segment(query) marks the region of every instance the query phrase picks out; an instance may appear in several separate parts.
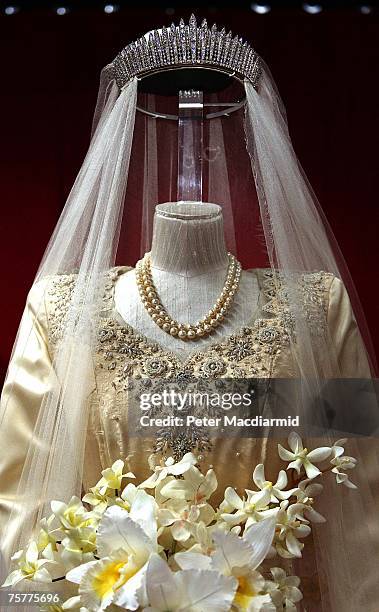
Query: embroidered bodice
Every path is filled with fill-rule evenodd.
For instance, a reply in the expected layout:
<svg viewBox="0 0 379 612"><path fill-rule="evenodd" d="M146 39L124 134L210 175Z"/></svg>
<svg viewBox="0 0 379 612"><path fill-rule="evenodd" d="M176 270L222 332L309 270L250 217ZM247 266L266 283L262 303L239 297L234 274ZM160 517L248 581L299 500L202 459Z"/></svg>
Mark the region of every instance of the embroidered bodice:
<svg viewBox="0 0 379 612"><path fill-rule="evenodd" d="M207 378L216 376L235 377L264 377L272 375L280 349L286 345L293 331L288 311L285 306L285 297L277 286L272 272L267 270L249 270L251 274L256 274L260 290L259 309L251 321L220 341L215 342L200 350L194 350L185 358L153 341L124 321L116 310L114 296L115 283L119 276L131 268L120 266L109 271L106 282L96 356L99 368L111 372L112 384L119 392L131 375L135 378L156 376L170 378L180 376L185 372L194 376ZM333 275L320 272L302 276L301 281L303 308L316 333L321 333L325 330L329 288L333 279ZM53 278L47 292L50 343L53 348L60 336L65 314L75 283L75 275L63 275Z"/></svg>
<svg viewBox="0 0 379 612"><path fill-rule="evenodd" d="M195 435L187 431L182 435L176 431L164 432L153 438L136 437L130 429L129 395L134 385L175 379L183 388L193 379L199 384L211 380L289 378L297 376L296 351L296 334L280 281L270 270L251 270L257 277L260 290L259 309L249 324L199 350L195 349L184 358L148 338L122 320L115 307L114 290L116 280L130 268L122 266L111 269L107 274L100 316L99 333L93 353L93 386L88 398L89 407L83 487L87 489L98 481L99 472L118 458L128 459L130 468L140 481L148 476L148 457L152 455L158 460L164 455L173 454L178 457L188 450L194 450L199 454L202 469L216 464L221 491L230 484L241 489L251 486L251 474L254 466L270 457L268 464L274 478L278 467L275 463L277 439L236 437L209 440L207 435ZM33 331L22 354L14 353L1 399L6 402L11 389L12 431L0 430L0 442L9 449L0 468L2 476L2 493L0 502L1 520L5 519L12 502L30 438L53 363L55 349L59 340L75 282L75 274L55 276L35 284L29 293L24 315L27 328L32 324ZM338 376L365 377L367 373L367 361L345 288L339 279L328 273L316 272L299 278L300 305L314 336L328 334L339 363Z"/></svg>
<svg viewBox="0 0 379 612"><path fill-rule="evenodd" d="M230 466L238 462L245 467L241 472L246 475L246 467L264 459L268 445L277 443L247 439L217 441L198 429L161 431L153 440L135 436L129 425L129 401L134 385L144 383L147 390L153 381L175 380L181 389L194 380L198 382L217 379L241 379L281 377L286 378L294 377L296 373L289 345L294 336L292 321L285 304L285 296L273 273L268 270L250 270L257 278L260 294L258 311L250 322L230 335L199 350L195 349L184 358L154 342L122 320L115 307L114 292L116 280L130 268L122 266L110 270L106 278L97 344L94 356L94 372L95 386L89 400L91 405L90 414L89 445L97 441L101 467L108 465L118 457L130 457L130 469L134 471L147 469L147 457L155 453L158 461L161 456L174 455L177 459L190 450L201 455L206 466L215 462ZM302 307L314 326L315 333L323 333L327 324L328 294L334 276L319 272L301 277ZM51 280L47 292L46 306L50 343L52 350L59 339L65 315L75 283L75 275L62 275Z"/></svg>

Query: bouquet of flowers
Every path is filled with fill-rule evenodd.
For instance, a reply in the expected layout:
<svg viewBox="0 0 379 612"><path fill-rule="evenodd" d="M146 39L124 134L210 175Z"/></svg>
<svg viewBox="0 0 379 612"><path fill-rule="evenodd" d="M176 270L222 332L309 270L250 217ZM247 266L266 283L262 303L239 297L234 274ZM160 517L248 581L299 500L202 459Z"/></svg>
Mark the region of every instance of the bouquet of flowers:
<svg viewBox="0 0 379 612"><path fill-rule="evenodd" d="M231 487L225 489L223 502L215 509L209 501L218 486L215 471L211 468L205 475L198 469L196 456L189 452L177 463L170 457L161 465L152 465L152 475L139 485L133 484L134 474L124 471L124 462L120 459L102 473L102 479L81 499L73 497L68 504L57 501L51 503L52 515L40 521L40 532L27 548L16 553L12 558L16 566L2 586L11 587L23 581L44 582L66 581L75 592L66 601L40 608L52 612L75 609L84 612L99 612L103 610L142 610L146 612L180 611L185 612L258 611L296 610L296 605L302 598L299 577L288 574L280 565L286 565L286 560L301 557L305 539L311 532L311 524L324 522L325 518L314 509L314 499L322 490L322 484L312 481L333 472L338 483L356 489L345 472L355 467L357 460L344 454L345 440L338 440L332 447L323 447L308 451L298 434L293 432L288 437L289 450L278 444L279 457L296 473L295 487L288 489L287 471L281 470L275 483L266 480L264 464L257 465L253 473L254 490L246 490L242 497Z"/></svg>

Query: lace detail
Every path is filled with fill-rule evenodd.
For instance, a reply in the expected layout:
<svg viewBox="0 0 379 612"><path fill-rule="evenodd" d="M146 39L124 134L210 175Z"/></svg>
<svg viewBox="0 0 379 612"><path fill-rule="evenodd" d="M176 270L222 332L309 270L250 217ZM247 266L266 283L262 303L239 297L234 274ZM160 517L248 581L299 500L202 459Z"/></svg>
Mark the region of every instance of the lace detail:
<svg viewBox="0 0 379 612"><path fill-rule="evenodd" d="M328 303L325 296L334 277L332 273L319 272L315 272L307 275L302 275L301 284L304 308L306 319L311 333L315 336L321 336L325 335L327 326L327 311Z"/></svg>
<svg viewBox="0 0 379 612"><path fill-rule="evenodd" d="M325 336L327 325L327 301L326 296L334 276L330 273L322 272L314 272L295 276L291 280L291 287L293 291L292 304L296 304L296 309L305 319L312 336ZM271 315L280 317L289 335L295 340L295 319L293 310L290 306L290 299L288 295L288 288L283 286L284 275L266 270L263 273L263 291L267 301L262 310Z"/></svg>

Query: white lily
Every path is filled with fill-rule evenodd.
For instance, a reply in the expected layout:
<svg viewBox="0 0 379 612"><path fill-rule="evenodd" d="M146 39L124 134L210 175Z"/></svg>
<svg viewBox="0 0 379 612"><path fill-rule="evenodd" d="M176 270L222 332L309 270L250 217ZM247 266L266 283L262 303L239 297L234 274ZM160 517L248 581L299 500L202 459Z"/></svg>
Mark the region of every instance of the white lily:
<svg viewBox="0 0 379 612"><path fill-rule="evenodd" d="M303 517L304 505L300 503L289 505L288 499L280 503L280 509L277 515L277 528L274 540L274 545L279 555L285 558L293 558L302 556L301 552L304 547L304 543L299 542L299 538L301 539L309 535L311 531L307 520Z"/></svg>
<svg viewBox="0 0 379 612"><path fill-rule="evenodd" d="M257 487L261 490L269 489L271 493L271 503L277 503L282 500L287 499L294 493L296 489L291 489L285 492L284 490L288 483L287 473L283 469L279 472L277 480L274 485L271 481L266 480L265 475L265 469L263 464L258 464L254 470L253 475L253 480Z"/></svg>
<svg viewBox="0 0 379 612"><path fill-rule="evenodd" d="M308 479L312 479L318 476L321 472L314 464L326 460L332 453L331 447L320 447L310 451L306 448L304 448L300 436L295 432L291 432L288 438L288 443L291 450L289 451L279 444L278 447L278 452L281 459L290 462L287 469L295 469L299 475L302 465L304 468Z"/></svg>
<svg viewBox="0 0 379 612"><path fill-rule="evenodd" d="M288 576L282 568L276 567L270 569L271 573L273 577L273 581L267 581L265 587L276 607L276 610L288 612L296 612L297 608L296 605L303 597L301 592L298 588L300 584L300 578L296 576Z"/></svg>
<svg viewBox="0 0 379 612"><path fill-rule="evenodd" d="M148 604L143 608L144 612L173 612L177 611L188 612L227 612L232 604L237 586L237 580L232 577L227 577L214 570L194 569L172 572L166 562L159 555L155 554L150 557L145 578L145 587Z"/></svg>
<svg viewBox="0 0 379 612"><path fill-rule="evenodd" d="M157 551L155 509L155 503L152 497L141 490L133 505L133 512L128 513L116 505L106 509L98 528L97 539L97 552L101 559L84 564L71 570L66 576L67 580L79 584L79 592L83 605L91 611L99 612L107 608L112 602L121 607L133 610L138 608L137 592L141 585L150 554Z"/></svg>
<svg viewBox="0 0 379 612"><path fill-rule="evenodd" d="M38 552L37 542L31 541L26 550L27 551L21 550L14 554L11 559L18 562L18 568L10 573L1 587L13 586L24 580L29 580L35 582L43 582L47 583L52 581L52 577L44 565L55 562L48 559L39 559L39 550Z"/></svg>
<svg viewBox="0 0 379 612"><path fill-rule="evenodd" d="M240 497L233 488L229 487L225 490L225 500L229 507L237 510L235 513L227 512L221 514L221 518L231 526L245 523L247 528L251 525L259 521L276 513L276 509L270 509L269 505L271 497L271 491L267 488L257 492L246 489L247 498L245 499Z"/></svg>
<svg viewBox="0 0 379 612"><path fill-rule="evenodd" d="M153 468L154 472L150 477L139 485L139 488L154 488L163 480L170 475L176 476L184 474L189 468L197 463L197 460L193 453L186 453L179 462L175 463L174 457L170 457L165 460L164 465L158 465Z"/></svg>
<svg viewBox="0 0 379 612"><path fill-rule="evenodd" d="M265 604L269 605L271 601L270 596L262 592L265 582L262 576L256 570L265 558L271 546L275 531L276 517L272 516L253 525L240 537L233 533L217 530L213 531L214 551L208 556L194 552L176 553L175 559L181 569L190 569L196 567L202 569L210 569L215 570L226 576L233 576L239 581L233 604L235 610L248 610L252 611L259 610Z"/></svg>

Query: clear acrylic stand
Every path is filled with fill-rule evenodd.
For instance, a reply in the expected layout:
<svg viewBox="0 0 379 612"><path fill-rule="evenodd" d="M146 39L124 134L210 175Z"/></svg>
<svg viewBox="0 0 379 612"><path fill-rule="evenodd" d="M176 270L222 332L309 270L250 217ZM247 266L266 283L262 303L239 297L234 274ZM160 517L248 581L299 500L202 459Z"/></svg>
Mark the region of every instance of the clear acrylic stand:
<svg viewBox="0 0 379 612"><path fill-rule="evenodd" d="M203 91L187 90L180 90L179 95L178 130L178 202L201 202L202 198L203 132L204 112L203 95Z"/></svg>

